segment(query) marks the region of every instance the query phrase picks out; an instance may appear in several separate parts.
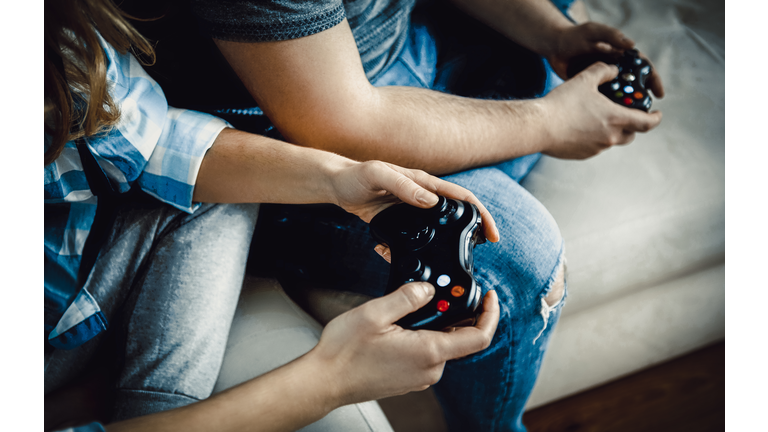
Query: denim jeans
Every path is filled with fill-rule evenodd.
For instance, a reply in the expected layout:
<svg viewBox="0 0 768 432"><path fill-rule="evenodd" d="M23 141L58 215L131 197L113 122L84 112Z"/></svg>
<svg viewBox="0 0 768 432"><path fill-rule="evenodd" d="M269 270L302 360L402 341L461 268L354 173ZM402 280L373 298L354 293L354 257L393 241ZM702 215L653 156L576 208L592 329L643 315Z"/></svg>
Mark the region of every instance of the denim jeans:
<svg viewBox="0 0 768 432"><path fill-rule="evenodd" d="M493 165L448 175L444 179L458 184L474 192L495 218L502 238L498 244L486 243L475 248L475 276L483 291L496 289L501 307L500 322L490 347L482 352L446 363L444 375L434 387L451 431L526 431L521 420L525 405L535 382L551 331L558 319L563 301L550 308L544 301L564 260L564 244L555 221L543 206L518 183L541 157L535 154ZM439 10L418 10L414 13L407 44L393 64L371 81L376 86L396 85L427 88L472 97L502 99L540 97L562 82L543 59L519 47L487 28L456 11L441 5ZM251 256L269 267L288 290L310 285L328 289L346 290L374 296L384 295L389 267L373 250L376 243L371 239L367 224L335 207L313 204L309 206L263 206Z"/></svg>

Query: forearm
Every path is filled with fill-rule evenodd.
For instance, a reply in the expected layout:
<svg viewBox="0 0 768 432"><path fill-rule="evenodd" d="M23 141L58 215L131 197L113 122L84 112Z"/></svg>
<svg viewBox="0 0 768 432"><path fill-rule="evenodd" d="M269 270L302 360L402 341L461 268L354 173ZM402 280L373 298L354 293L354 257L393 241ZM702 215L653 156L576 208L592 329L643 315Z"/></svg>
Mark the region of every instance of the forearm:
<svg viewBox="0 0 768 432"><path fill-rule="evenodd" d="M557 41L559 33L574 25L548 0L450 0L460 9L501 33L510 39L531 50L542 55L550 55L558 51Z"/></svg>
<svg viewBox="0 0 768 432"><path fill-rule="evenodd" d="M332 151L356 160L381 160L403 166L422 169L433 174L445 174L544 150L543 145L548 142L544 105L541 101L495 101L464 98L425 89L400 87L373 87L366 78L351 31L346 21L333 28L305 38L269 43L240 43L215 40L217 45L266 114L288 141L299 145Z"/></svg>
<svg viewBox="0 0 768 432"><path fill-rule="evenodd" d="M499 162L524 155L542 151L548 140L545 119L545 103L539 100L517 101L496 101L465 98L425 89L406 87L375 87L370 99L357 100L359 105L340 114L341 108L312 110L304 119L303 128L291 128L286 135L292 142L335 152L356 160L378 159L406 167L422 169L436 176ZM343 123L335 118L347 118Z"/></svg>
<svg viewBox="0 0 768 432"><path fill-rule="evenodd" d="M310 353L280 368L202 401L180 408L109 425L106 429L110 432L121 432L150 430L155 432L172 431L209 431L214 430L222 432L233 431L293 431L318 420L340 405L338 396L333 393L334 386Z"/></svg>
<svg viewBox="0 0 768 432"><path fill-rule="evenodd" d="M355 164L351 160L326 152L294 146L286 143L261 136L242 132L231 129L224 129L220 134L203 159L195 186L193 200L199 202L236 203L249 202L274 203L323 203L336 202L331 179L336 170Z"/></svg>

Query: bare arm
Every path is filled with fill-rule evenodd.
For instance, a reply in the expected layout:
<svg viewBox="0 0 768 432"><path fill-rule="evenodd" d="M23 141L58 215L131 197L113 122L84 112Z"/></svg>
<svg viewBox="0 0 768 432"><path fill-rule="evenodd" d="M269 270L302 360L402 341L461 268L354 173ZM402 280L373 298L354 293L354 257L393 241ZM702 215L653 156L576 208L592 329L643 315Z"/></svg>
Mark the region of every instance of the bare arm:
<svg viewBox="0 0 768 432"><path fill-rule="evenodd" d="M618 29L602 24L593 22L577 25L568 20L549 0L450 0L458 7L512 40L547 58L557 73L563 78L567 78L565 72L569 60L577 55L595 52L611 53L634 47L635 43ZM648 88L658 97L664 97L663 83L655 67L647 81Z"/></svg>
<svg viewBox="0 0 768 432"><path fill-rule="evenodd" d="M319 344L304 356L280 368L202 401L180 408L109 425L108 432L161 431L292 431L318 420L340 406L424 389L440 380L446 360L465 356L488 347L495 332L499 317L499 305L494 291L489 292L484 299L483 312L475 326L461 328L449 333L430 331L407 331L392 323L427 303L434 295L434 288L426 283L411 283L384 297L375 299L332 320L323 332Z"/></svg>
<svg viewBox="0 0 768 432"><path fill-rule="evenodd" d="M574 25L548 0L451 0L454 4L465 12L491 27L508 38L533 51L543 55L548 55L557 51L559 36Z"/></svg>
<svg viewBox="0 0 768 432"><path fill-rule="evenodd" d="M240 43L215 40L217 45L261 107L288 140L297 144L333 151L357 160L378 159L408 167L417 167L434 174L442 174L538 151L536 128L530 127L542 114L537 103L485 101L457 97L428 90L406 87L375 88L367 80L348 24L345 19L341 24L321 33L295 40L263 43Z"/></svg>
<svg viewBox="0 0 768 432"><path fill-rule="evenodd" d="M606 98L597 91L598 82L593 79L565 86L570 105L555 104L548 98L520 101L495 101L464 98L429 90L406 87L373 87L367 80L348 24L345 19L339 25L315 35L287 41L250 43L215 41L220 50L261 107L285 137L292 143L333 151L356 160L378 159L407 167L420 168L432 174L444 174L537 152L544 152L557 156L559 148L579 147L567 154L591 156L611 145L630 142L635 131L654 128L661 117L648 116L637 125L638 118L627 113L627 108L604 104ZM555 122L562 123L574 106L578 110L597 105L617 120L607 129L605 117L587 124L567 124L560 128L551 128ZM587 141L574 141L570 128L586 130ZM578 86L589 86L586 92Z"/></svg>
<svg viewBox="0 0 768 432"><path fill-rule="evenodd" d="M482 213L484 233L489 241L496 242L500 238L492 216L474 194L460 186L429 175L422 171L408 169L378 161L359 162L328 152L310 148L304 148L261 136L231 129L224 129L204 157L198 173L192 200L199 202L232 203L333 203L369 222L378 212L398 201L402 201L423 208L434 206L437 202L437 194L474 203Z"/></svg>

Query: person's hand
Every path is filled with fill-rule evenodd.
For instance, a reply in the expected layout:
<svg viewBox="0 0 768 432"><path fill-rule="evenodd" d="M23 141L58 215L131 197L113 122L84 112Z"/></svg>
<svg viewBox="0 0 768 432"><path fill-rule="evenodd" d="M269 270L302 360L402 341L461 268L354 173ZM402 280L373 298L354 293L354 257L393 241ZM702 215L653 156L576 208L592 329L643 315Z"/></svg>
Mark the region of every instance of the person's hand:
<svg viewBox="0 0 768 432"><path fill-rule="evenodd" d="M586 54L598 53L618 56L625 50L634 47L635 43L619 30L603 24L592 22L566 28L557 35L554 52L547 54L547 59L554 70L562 79L569 79L566 72L570 62L574 57ZM646 81L646 86L657 98L663 98L664 94L663 84L659 75L648 58L641 53L639 55L651 64L652 70Z"/></svg>
<svg viewBox="0 0 768 432"><path fill-rule="evenodd" d="M487 348L490 344L499 320L499 310L498 299L494 291L490 291L484 296L482 313L473 327L461 327L449 332L423 330L413 331L404 329L394 323L402 317L426 305L434 295L434 286L424 282L415 282L404 285L389 295L370 301L335 318L325 327L318 345L306 355L319 366L335 387L333 392L339 400L339 405L367 401L426 389L440 380L446 360L460 358Z"/></svg>
<svg viewBox="0 0 768 432"><path fill-rule="evenodd" d="M447 197L470 202L477 206L482 216L484 234L489 241L498 242L499 234L492 216L477 198L469 191L458 185L445 181L419 170L406 169L395 165L378 161L369 161L361 163L348 164L334 173L332 180L337 204L345 210L356 215L366 222L370 222L373 217L384 209L400 201L422 208L429 208L435 206L438 200L437 194Z"/></svg>
<svg viewBox="0 0 768 432"><path fill-rule="evenodd" d="M635 109L627 108L615 103L599 92L597 86L613 79L618 73L618 67L599 62L589 67L545 96L542 100L544 104L547 119L548 147L541 152L554 157L569 159L584 159L595 155L612 146L630 143L634 138L636 132L646 132L658 126L662 118L661 112L655 111L648 113Z"/></svg>

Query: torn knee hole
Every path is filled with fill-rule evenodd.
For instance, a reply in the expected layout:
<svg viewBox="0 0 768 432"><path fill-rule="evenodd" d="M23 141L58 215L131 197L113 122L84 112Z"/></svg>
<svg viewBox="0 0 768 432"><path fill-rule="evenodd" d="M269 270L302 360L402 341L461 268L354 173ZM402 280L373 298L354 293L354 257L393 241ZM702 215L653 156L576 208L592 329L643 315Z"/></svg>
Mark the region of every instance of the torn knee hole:
<svg viewBox="0 0 768 432"><path fill-rule="evenodd" d="M563 263L561 263L556 276L554 283L546 297L544 299L548 306L552 307L559 303L562 299L564 295L564 290L565 284L564 282L565 268Z"/></svg>

